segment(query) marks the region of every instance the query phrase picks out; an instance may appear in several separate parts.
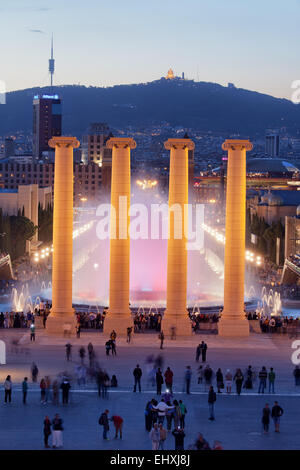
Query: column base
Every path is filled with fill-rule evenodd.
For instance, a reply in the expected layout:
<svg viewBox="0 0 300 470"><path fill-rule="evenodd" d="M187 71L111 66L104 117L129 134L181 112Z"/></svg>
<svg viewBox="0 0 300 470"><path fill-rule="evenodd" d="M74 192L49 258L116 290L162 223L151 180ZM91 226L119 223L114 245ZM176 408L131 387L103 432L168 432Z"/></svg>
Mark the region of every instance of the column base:
<svg viewBox="0 0 300 470"><path fill-rule="evenodd" d="M221 318L219 322L218 323L218 335L224 337L245 337L249 336L250 332L249 324L247 319L240 318L234 319Z"/></svg>
<svg viewBox="0 0 300 470"><path fill-rule="evenodd" d="M173 327L175 327L175 332L176 336L192 336L192 329L191 322L186 311L183 311L180 315L168 314L164 313L164 316L162 320L161 327L161 331L163 331L165 336L171 336Z"/></svg>
<svg viewBox="0 0 300 470"><path fill-rule="evenodd" d="M46 324L46 329L47 333L65 336L75 336L76 330L77 320L75 314L72 317L69 313L67 316L63 315L58 315L54 316L50 313L47 319Z"/></svg>
<svg viewBox="0 0 300 470"><path fill-rule="evenodd" d="M117 333L117 337L127 337L127 328L132 326L132 335L134 332L134 326L133 319L131 313L127 316L113 315L109 310L105 317L103 328L103 334L109 337L113 329Z"/></svg>

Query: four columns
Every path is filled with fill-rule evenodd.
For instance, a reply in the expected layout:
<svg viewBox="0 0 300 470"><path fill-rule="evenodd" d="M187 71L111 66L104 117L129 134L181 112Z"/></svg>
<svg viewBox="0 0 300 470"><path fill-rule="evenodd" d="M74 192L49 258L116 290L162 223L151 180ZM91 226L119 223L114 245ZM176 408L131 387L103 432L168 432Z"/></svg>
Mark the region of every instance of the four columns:
<svg viewBox="0 0 300 470"><path fill-rule="evenodd" d="M226 140L221 148L228 151L226 214L225 270L224 283L224 307L218 333L222 336L249 336L249 326L244 314L245 229L246 177L246 151L253 148L249 140ZM47 321L47 331L58 333L67 328L75 327L76 321L72 305L73 210L73 148L79 147L79 141L74 137L53 137L48 144L55 149L54 207L53 226L52 310ZM110 138L106 145L112 150L110 267L109 310L104 323L104 333L107 334L114 330L121 335L126 333L126 328L133 325L129 302L130 242L129 232L130 184L130 150L137 146L132 138ZM169 199L169 228L167 274L167 305L162 324L162 330L167 334L171 327L176 327L178 335L191 334L191 327L187 312L187 246L188 163L188 151L194 149L194 143L189 139L169 139L164 146L170 151Z"/></svg>
<svg viewBox="0 0 300 470"><path fill-rule="evenodd" d="M54 192L53 227L52 289L52 308L46 324L47 331L55 333L63 333L64 330L70 330L71 333L75 333L76 320L72 306L72 278L73 272L72 268L73 250L73 148L79 147L79 141L74 137L54 137L49 142L50 147L55 148Z"/></svg>
<svg viewBox="0 0 300 470"><path fill-rule="evenodd" d="M251 150L253 147L249 140L226 140L221 147L228 152L227 177L226 204L226 227L224 289L224 307L218 330L220 336L249 336L249 325L244 312L244 287L245 265L245 244L246 218L246 151Z"/></svg>

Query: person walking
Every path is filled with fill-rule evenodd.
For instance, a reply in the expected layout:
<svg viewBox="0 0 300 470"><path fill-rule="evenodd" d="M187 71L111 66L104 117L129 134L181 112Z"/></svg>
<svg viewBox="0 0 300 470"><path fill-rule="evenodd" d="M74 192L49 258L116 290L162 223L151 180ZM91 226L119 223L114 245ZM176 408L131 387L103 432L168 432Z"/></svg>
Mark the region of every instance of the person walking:
<svg viewBox="0 0 300 470"><path fill-rule="evenodd" d="M210 414L209 420L213 421L214 419L215 421L214 407L217 397L213 387L211 385L208 393L209 415Z"/></svg>
<svg viewBox="0 0 300 470"><path fill-rule="evenodd" d="M24 406L26 404L28 388L28 379L29 378L25 377L22 383L23 402Z"/></svg>
<svg viewBox="0 0 300 470"><path fill-rule="evenodd" d="M63 422L58 413L56 413L54 418L51 424L52 424L53 435L52 438L52 447L54 448L58 448L63 446L63 435L62 433L63 429L62 424Z"/></svg>
<svg viewBox="0 0 300 470"><path fill-rule="evenodd" d="M46 376L45 379L46 388L45 389L45 403L47 403L49 401L51 389L51 381L49 376Z"/></svg>
<svg viewBox="0 0 300 470"><path fill-rule="evenodd" d="M87 349L88 349L89 362L89 366L90 368L93 367L94 359L95 355L94 350L94 348L91 342L88 345Z"/></svg>
<svg viewBox="0 0 300 470"><path fill-rule="evenodd" d="M184 430L180 428L180 426L173 430L172 435L174 436L175 440L175 450L184 450L184 441L185 435Z"/></svg>
<svg viewBox="0 0 300 470"><path fill-rule="evenodd" d="M190 394L190 386L192 374L191 367L189 366L187 366L185 373L185 377L186 393L189 394Z"/></svg>
<svg viewBox="0 0 300 470"><path fill-rule="evenodd" d="M136 392L137 384L139 388L139 392L141 392L141 384L142 370L139 365L138 363L137 365L133 372L134 378L134 388L133 392Z"/></svg>
<svg viewBox="0 0 300 470"><path fill-rule="evenodd" d="M152 442L152 450L158 450L160 441L160 431L157 423L154 423L152 428L149 434L150 439Z"/></svg>
<svg viewBox="0 0 300 470"><path fill-rule="evenodd" d="M223 374L221 369L219 368L216 373L216 378L218 393L222 393L221 390L222 389L224 388Z"/></svg>
<svg viewBox="0 0 300 470"><path fill-rule="evenodd" d="M269 431L269 427L271 410L270 410L268 402L267 404L266 402L265 406L262 411L262 418L263 430L264 434L267 434Z"/></svg>
<svg viewBox="0 0 300 470"><path fill-rule="evenodd" d="M75 328L76 328L76 335L77 339L80 339L81 327L79 323L78 323Z"/></svg>
<svg viewBox="0 0 300 470"><path fill-rule="evenodd" d="M115 439L119 438L118 437L118 433L120 435L120 439L122 439L122 432L123 422L124 422L123 418L117 415L113 415L110 419L113 423L115 428Z"/></svg>
<svg viewBox="0 0 300 470"><path fill-rule="evenodd" d="M116 350L116 340L110 340L112 355L112 356L116 356L117 355Z"/></svg>
<svg viewBox="0 0 300 470"><path fill-rule="evenodd" d="M273 369L273 367L271 367L268 375L269 385L269 393L271 393L275 394L275 377L276 377L275 373Z"/></svg>
<svg viewBox="0 0 300 470"><path fill-rule="evenodd" d="M67 361L70 361L72 356L72 345L69 343L68 342L65 346L66 350L66 357Z"/></svg>
<svg viewBox="0 0 300 470"><path fill-rule="evenodd" d="M281 408L276 400L274 403L274 407L273 405L271 415L272 416L275 428L275 432L279 433L280 419L283 414L284 410L283 412L282 406Z"/></svg>
<svg viewBox="0 0 300 470"><path fill-rule="evenodd" d="M62 403L64 404L68 404L69 398L69 393L71 386L67 378L64 378L63 382L62 383L60 388L62 389Z"/></svg>
<svg viewBox="0 0 300 470"><path fill-rule="evenodd" d="M164 381L161 369L159 368L158 367L156 374L156 379L157 395L161 395L161 391L162 387Z"/></svg>
<svg viewBox="0 0 300 470"><path fill-rule="evenodd" d="M241 394L242 386L244 379L244 377L242 373L241 369L238 368L233 378L236 384L236 392L239 396Z"/></svg>
<svg viewBox="0 0 300 470"><path fill-rule="evenodd" d="M229 394L231 393L232 385L232 381L233 377L231 372L230 369L227 369L225 377L226 389L226 393Z"/></svg>
<svg viewBox="0 0 300 470"><path fill-rule="evenodd" d="M50 448L49 444L48 443L49 437L51 434L51 421L49 417L47 415L44 420L44 426L43 430L44 438L44 444L45 448Z"/></svg>
<svg viewBox="0 0 300 470"><path fill-rule="evenodd" d="M181 412L180 422L180 426L183 430L185 427L185 416L187 413L187 409L185 405L182 401L183 400L179 400L179 405Z"/></svg>
<svg viewBox="0 0 300 470"><path fill-rule="evenodd" d="M207 387L210 387L211 385L212 380L213 372L209 365L207 364L205 368L203 373L205 381L205 391L207 391Z"/></svg>
<svg viewBox="0 0 300 470"><path fill-rule="evenodd" d="M41 401L42 404L45 404L46 385L45 379L43 377L40 382Z"/></svg>
<svg viewBox="0 0 300 470"><path fill-rule="evenodd" d="M106 409L101 415L98 422L99 422L99 425L103 426L103 439L105 440L109 440L108 434L109 430L109 417L108 419L109 410Z"/></svg>
<svg viewBox="0 0 300 470"><path fill-rule="evenodd" d="M174 375L170 367L167 367L167 368L164 375L165 379L165 383L168 390L169 389L171 393L173 393L172 389L173 383L173 375Z"/></svg>
<svg viewBox="0 0 300 470"><path fill-rule="evenodd" d="M160 340L160 349L163 349L164 337L165 339L164 334L162 330L159 334L159 336L158 336Z"/></svg>
<svg viewBox="0 0 300 470"><path fill-rule="evenodd" d="M174 426L176 430L179 426L180 428L180 421L182 417L181 409L177 400L175 400L177 399L173 400L173 405L174 409L173 413L174 421Z"/></svg>
<svg viewBox="0 0 300 470"><path fill-rule="evenodd" d="M35 362L33 362L31 368L32 382L35 383L37 382L38 374L38 368Z"/></svg>
<svg viewBox="0 0 300 470"><path fill-rule="evenodd" d="M252 367L253 366L249 365L247 370L246 373L246 378L244 386L244 388L248 389L252 389L253 387L253 374Z"/></svg>
<svg viewBox="0 0 300 470"><path fill-rule="evenodd" d="M164 444L166 440L167 436L167 430L164 428L162 423L159 423L159 427L158 425L160 437L159 442L158 450L164 450Z"/></svg>
<svg viewBox="0 0 300 470"><path fill-rule="evenodd" d="M58 405L59 401L59 385L57 380L54 380L52 386L52 401L54 405Z"/></svg>
<svg viewBox="0 0 300 470"><path fill-rule="evenodd" d="M265 366L264 365L259 373L259 386L258 393L264 393L264 391L266 387L267 375L268 377L267 371Z"/></svg>
<svg viewBox="0 0 300 470"><path fill-rule="evenodd" d="M35 325L33 321L30 326L30 340L31 342L35 342Z"/></svg>
<svg viewBox="0 0 300 470"><path fill-rule="evenodd" d="M4 383L5 399L4 403L6 404L7 402L11 403L12 393L12 384L11 377L12 376L8 375Z"/></svg>
<svg viewBox="0 0 300 470"><path fill-rule="evenodd" d="M131 341L132 329L134 328L130 327L127 327L127 342L130 343Z"/></svg>
<svg viewBox="0 0 300 470"><path fill-rule="evenodd" d="M202 362L206 362L207 349L208 349L207 345L203 340L200 346L201 346L201 348Z"/></svg>
<svg viewBox="0 0 300 470"><path fill-rule="evenodd" d="M83 348L82 346L79 350L79 356L81 361L81 365L85 364L84 363L85 354L86 354L84 346Z"/></svg>

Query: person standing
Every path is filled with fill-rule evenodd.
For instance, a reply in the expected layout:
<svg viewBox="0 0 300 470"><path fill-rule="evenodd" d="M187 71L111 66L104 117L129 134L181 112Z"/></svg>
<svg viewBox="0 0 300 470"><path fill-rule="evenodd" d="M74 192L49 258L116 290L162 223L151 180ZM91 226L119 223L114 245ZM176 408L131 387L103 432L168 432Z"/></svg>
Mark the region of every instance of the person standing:
<svg viewBox="0 0 300 470"><path fill-rule="evenodd" d="M167 370L166 370L164 375L165 379L165 383L168 390L169 389L171 392L172 394L173 377L173 373L169 366L168 368L167 366Z"/></svg>
<svg viewBox="0 0 300 470"><path fill-rule="evenodd" d="M29 378L25 377L22 383L23 402L23 404L27 404L26 403L28 388L28 379Z"/></svg>
<svg viewBox="0 0 300 470"><path fill-rule="evenodd" d="M71 386L67 378L64 378L63 382L62 383L60 388L62 389L62 400L63 404L68 404L69 396L69 391L71 387Z"/></svg>
<svg viewBox="0 0 300 470"><path fill-rule="evenodd" d="M275 386L274 388L275 382L275 373L273 369L273 367L271 367L268 375L269 385L269 393L271 393L275 394Z"/></svg>
<svg viewBox="0 0 300 470"><path fill-rule="evenodd" d="M7 399L9 403L11 403L12 391L12 384L11 377L12 376L8 375L4 383L5 399L5 403L7 403Z"/></svg>
<svg viewBox="0 0 300 470"><path fill-rule="evenodd" d="M175 439L175 450L184 450L184 441L185 435L184 430L179 427L176 428L178 429L174 429L172 433Z"/></svg>
<svg viewBox="0 0 300 470"><path fill-rule="evenodd" d="M127 342L130 343L131 341L132 327L127 327Z"/></svg>
<svg viewBox="0 0 300 470"><path fill-rule="evenodd" d="M187 409L185 405L182 401L183 400L179 400L179 405L181 412L180 422L180 426L183 430L185 427L185 416L187 412Z"/></svg>
<svg viewBox="0 0 300 470"><path fill-rule="evenodd" d="M43 430L44 436L44 444L45 448L50 448L49 444L48 443L49 437L51 434L51 421L49 417L47 416L46 415L44 422L44 426Z"/></svg>
<svg viewBox="0 0 300 470"><path fill-rule="evenodd" d="M62 430L63 432L62 422L63 422L58 413L56 413L54 418L52 422L53 437L52 442L52 447L54 448L58 448L63 446L63 439Z"/></svg>
<svg viewBox="0 0 300 470"><path fill-rule="evenodd" d="M207 345L203 340L201 344L200 346L201 346L202 362L206 362L206 358L207 350L208 349Z"/></svg>
<svg viewBox="0 0 300 470"><path fill-rule="evenodd" d="M158 450L160 441L160 431L157 423L154 423L153 426L152 430L150 431L149 436L152 442L152 450Z"/></svg>
<svg viewBox="0 0 300 470"><path fill-rule="evenodd" d="M162 423L160 423L159 426L159 430L160 436L158 450L164 450L164 444L166 440L167 436L167 430L164 428Z"/></svg>
<svg viewBox="0 0 300 470"><path fill-rule="evenodd" d="M267 375L267 371L265 366L264 365L259 373L259 379L260 381L259 386L258 393L264 393L264 391L266 387Z"/></svg>
<svg viewBox="0 0 300 470"><path fill-rule="evenodd" d="M275 428L275 432L279 433L280 419L283 414L283 410L279 405L277 401L275 401L272 410L271 416L272 416Z"/></svg>
<svg viewBox="0 0 300 470"><path fill-rule="evenodd" d="M76 335L77 339L80 339L81 327L79 323L76 325Z"/></svg>
<svg viewBox="0 0 300 470"><path fill-rule="evenodd" d="M109 428L109 417L108 419L109 410L106 409L101 415L98 422L99 422L99 425L103 426L103 439L105 440L109 440L108 436Z"/></svg>
<svg viewBox="0 0 300 470"><path fill-rule="evenodd" d="M32 322L30 326L30 340L31 342L35 342L35 325L33 321Z"/></svg>
<svg viewBox="0 0 300 470"><path fill-rule="evenodd" d="M216 401L217 398L213 386L210 386L210 388L208 394L209 413L210 415L209 420L213 421L214 419L215 421L214 409L214 405Z"/></svg>
<svg viewBox="0 0 300 470"><path fill-rule="evenodd" d="M191 367L189 366L187 366L185 374L185 378L186 392L188 394L190 394L190 386L192 374Z"/></svg>
<svg viewBox="0 0 300 470"><path fill-rule="evenodd" d="M270 409L268 403L266 403L265 406L262 411L262 421L264 434L267 434L269 431L269 427L271 410Z"/></svg>
<svg viewBox="0 0 300 470"><path fill-rule="evenodd" d="M201 345L199 344L196 349L196 362L199 362L199 360L201 352Z"/></svg>
<svg viewBox="0 0 300 470"><path fill-rule="evenodd" d="M231 393L232 383L232 378L233 380L232 374L230 370L231 369L227 369L225 377L226 387L226 391L229 395Z"/></svg>
<svg viewBox="0 0 300 470"><path fill-rule="evenodd" d="M236 371L235 375L233 379L235 381L236 385L236 392L239 396L241 393L242 386L244 379L244 377L242 373L241 369L238 368Z"/></svg>
<svg viewBox="0 0 300 470"><path fill-rule="evenodd" d="M156 374L156 381L157 391L157 395L161 395L161 393L162 385L164 381L161 369L159 368L158 367Z"/></svg>
<svg viewBox="0 0 300 470"><path fill-rule="evenodd" d="M66 350L66 357L67 361L71 361L70 360L72 356L72 345L69 343L68 342L65 346Z"/></svg>
<svg viewBox="0 0 300 470"><path fill-rule="evenodd" d="M293 373L295 380L295 385L298 386L300 385L300 369L298 365L297 365L294 370Z"/></svg>
<svg viewBox="0 0 300 470"><path fill-rule="evenodd" d="M136 392L137 384L139 388L139 392L141 392L141 384L142 370L139 365L138 363L137 365L133 372L134 378L134 388L133 392Z"/></svg>
<svg viewBox="0 0 300 470"><path fill-rule="evenodd" d="M113 423L115 428L115 439L119 438L118 437L118 432L120 436L120 439L122 439L122 432L123 422L124 422L123 418L117 415L115 415L110 418L110 419Z"/></svg>
<svg viewBox="0 0 300 470"><path fill-rule="evenodd" d="M203 367L201 364L198 368L198 384L202 385L203 381L203 371L204 373Z"/></svg>
<svg viewBox="0 0 300 470"><path fill-rule="evenodd" d="M160 341L160 349L163 349L164 338L164 334L163 331L161 331L158 337L159 337Z"/></svg>

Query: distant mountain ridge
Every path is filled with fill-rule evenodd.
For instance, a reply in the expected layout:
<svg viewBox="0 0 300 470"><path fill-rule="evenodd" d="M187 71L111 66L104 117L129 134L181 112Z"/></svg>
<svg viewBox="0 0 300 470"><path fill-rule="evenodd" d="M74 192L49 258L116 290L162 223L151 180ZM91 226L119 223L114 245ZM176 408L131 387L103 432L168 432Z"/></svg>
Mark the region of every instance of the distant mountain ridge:
<svg viewBox="0 0 300 470"><path fill-rule="evenodd" d="M267 95L243 89L225 87L218 84L205 82L196 82L178 79L170 80L163 79L143 84L120 85L107 88L89 87L74 85L55 86L53 92L59 94L63 101L63 130L65 134L73 133L79 136L86 130L91 122L106 122L113 127L133 126L139 127L167 122L174 126L192 127L200 130L217 132L250 134L261 132L268 128L280 128L284 126L293 132L299 128L300 120L300 107L285 99L280 99ZM49 94L49 87L20 90L7 93L6 100L7 105L0 105L0 134L2 135L20 130L32 130L32 99L35 94Z"/></svg>

